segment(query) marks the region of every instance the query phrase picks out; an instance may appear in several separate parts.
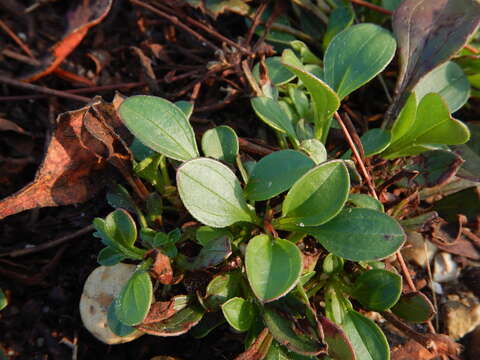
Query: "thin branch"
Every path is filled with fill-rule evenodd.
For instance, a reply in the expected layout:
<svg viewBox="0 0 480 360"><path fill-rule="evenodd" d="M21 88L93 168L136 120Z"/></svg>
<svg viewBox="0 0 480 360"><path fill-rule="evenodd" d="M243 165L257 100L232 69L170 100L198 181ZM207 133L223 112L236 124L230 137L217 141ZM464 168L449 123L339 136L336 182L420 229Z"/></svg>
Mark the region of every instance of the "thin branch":
<svg viewBox="0 0 480 360"><path fill-rule="evenodd" d="M20 81L3 76L0 75L0 83L4 83L12 86L26 89L45 94L61 97L67 98L78 101L87 103L91 101L90 98L73 94L63 91L48 88L36 85L30 84Z"/></svg>
<svg viewBox="0 0 480 360"><path fill-rule="evenodd" d="M77 231L64 236L59 238L42 244L34 247L17 250L2 254L0 254L0 257L8 256L12 258L28 255L46 250L60 245L94 230L94 225L89 225Z"/></svg>
<svg viewBox="0 0 480 360"><path fill-rule="evenodd" d="M130 0L130 2L134 4L144 8L170 21L174 25L189 33L193 36L197 38L201 43L208 46L215 51L219 50L221 49L200 34L189 27L179 20L176 16L172 16L154 7L139 0Z"/></svg>

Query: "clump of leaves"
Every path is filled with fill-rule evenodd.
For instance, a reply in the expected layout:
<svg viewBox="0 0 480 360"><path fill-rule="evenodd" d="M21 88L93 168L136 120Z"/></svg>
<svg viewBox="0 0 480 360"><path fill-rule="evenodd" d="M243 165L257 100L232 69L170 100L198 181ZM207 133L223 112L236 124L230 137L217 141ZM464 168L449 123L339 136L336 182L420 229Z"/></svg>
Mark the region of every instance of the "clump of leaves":
<svg viewBox="0 0 480 360"><path fill-rule="evenodd" d="M398 222L382 212L381 205L366 195L376 205L374 209L363 206L361 201L349 201L350 177L346 163L341 160L328 161L317 152L314 157L300 150L287 149L274 152L262 158L247 171L239 156L237 134L230 128L223 126L205 133L202 139L202 150L211 157L201 157L186 113L178 106L163 99L147 96L134 96L125 100L120 107L119 114L136 138L155 151L141 161L156 164L150 168L138 166L139 174L156 189L143 208L138 207L127 192L119 189L108 197L119 208L105 218L94 220L97 235L106 246L98 256L98 263L109 266L125 260L139 261L140 265L111 307L109 322L112 331L125 335L137 328L148 333L161 336L179 335L193 329L194 333L202 337L215 327L227 321L236 331L247 332L247 339L254 340L265 326L269 329L270 345L265 351L285 352L285 348L308 357L326 352L326 344L351 348L352 334L366 329L371 336L380 337L373 351L388 353L388 347L381 332L375 324L354 310L348 299L355 298L368 309L380 311L393 307L401 293L400 276L383 269L373 270L367 262L382 259L396 252L404 242L405 234ZM178 196L186 210L203 226L195 226L193 230L172 229L166 233L163 218L166 211L178 211L178 198L174 199L168 163L175 168ZM333 333L322 330L321 314L314 310L310 299L320 293L339 304L334 310L325 310L328 318L344 327L343 332L337 325L329 323ZM306 260L308 256L302 249L308 239L315 239L331 254L323 260L323 271L313 262ZM207 285L192 292L184 283L190 274L207 270L214 275L207 277ZM358 263L354 274L343 270L344 258ZM160 284L158 301L154 301L153 280ZM125 209L132 210L140 221L140 231L131 215ZM186 253L185 249L193 246L199 248L194 255ZM315 145L319 150L323 145L317 141Z"/></svg>
<svg viewBox="0 0 480 360"><path fill-rule="evenodd" d="M239 357L309 359L325 354L336 359L389 359L389 349L384 333L361 311L391 312L407 321L422 323L430 320L434 310L428 299L419 293L402 294L402 277L380 261L399 251L405 240L405 232L397 220L385 213L383 205L376 197L360 193L351 186L359 179L347 152L342 158L330 159L325 146L330 129L338 124L333 120L343 100L383 71L395 54L397 42L389 31L375 24L352 25L348 27L324 43L326 48L324 59L320 60L302 43L296 40L281 56L267 60L265 65L272 78L255 85L263 93L251 99L252 108L261 120L275 131L281 149L255 161L244 162L240 156L238 136L229 126L220 126L206 132L201 139L202 156L189 120L193 106L184 102L174 103L152 96L134 96L124 100L118 113L136 139L132 147L137 163L134 171L154 189L144 204L139 204L120 186L109 195L109 201L117 209L105 218L95 220L96 235L106 246L98 256L99 263L108 266L127 260L139 263L137 270L110 307L108 320L111 330L122 337L136 328L153 335L174 336L190 331L199 339L226 322L237 332L245 332L245 353ZM361 138L365 157L378 156L391 159L424 153L425 161L410 163L411 169L444 161L449 146L465 143L469 138L469 129L450 115L465 101L465 96L449 89L451 84L447 81L442 91L436 91L434 84L440 71L418 80L450 57L476 27L470 21L458 40L441 44L442 56L425 66L422 49L425 45L417 34L405 33L398 17L416 17L416 12L405 14L412 1L406 0L398 7L394 24L403 60L399 92L389 116L394 116L393 126L387 118L385 129L370 129ZM433 33L442 33L446 24L427 24L435 45L440 43ZM426 1L422 11L437 12L437 8ZM197 221L186 223L185 210ZM415 57L405 56L405 43L408 47ZM445 14L457 8L449 2ZM416 41L405 41L408 36L416 36ZM451 162L460 166L457 156Z"/></svg>

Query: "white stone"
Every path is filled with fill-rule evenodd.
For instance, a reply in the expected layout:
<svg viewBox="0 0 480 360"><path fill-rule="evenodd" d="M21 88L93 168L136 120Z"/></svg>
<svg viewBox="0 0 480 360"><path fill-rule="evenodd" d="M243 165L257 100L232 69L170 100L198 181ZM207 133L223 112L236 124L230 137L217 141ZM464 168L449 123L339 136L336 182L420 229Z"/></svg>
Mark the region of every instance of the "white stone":
<svg viewBox="0 0 480 360"><path fill-rule="evenodd" d="M452 258L451 253L441 252L436 255L434 259L434 263L433 280L438 283L456 281L460 273L460 270L457 264Z"/></svg>
<svg viewBox="0 0 480 360"><path fill-rule="evenodd" d="M133 341L145 333L136 330L130 335L123 337L115 335L109 328L107 322L107 316L108 308L115 297L119 295L123 287L128 281L137 268L133 265L119 263L113 266L101 266L96 268L88 277L85 283L80 302L80 313L83 324L97 339L107 344L118 344Z"/></svg>
<svg viewBox="0 0 480 360"><path fill-rule="evenodd" d="M472 304L470 307L456 301L449 301L444 304L444 321L447 334L456 341L475 329L480 323L480 304Z"/></svg>
<svg viewBox="0 0 480 360"><path fill-rule="evenodd" d="M407 234L407 239L408 247L402 248L402 253L406 259L413 262L423 268L425 268L427 264L427 260L430 263L438 249L436 245L435 245L429 241L425 240L421 234L417 232L409 231Z"/></svg>

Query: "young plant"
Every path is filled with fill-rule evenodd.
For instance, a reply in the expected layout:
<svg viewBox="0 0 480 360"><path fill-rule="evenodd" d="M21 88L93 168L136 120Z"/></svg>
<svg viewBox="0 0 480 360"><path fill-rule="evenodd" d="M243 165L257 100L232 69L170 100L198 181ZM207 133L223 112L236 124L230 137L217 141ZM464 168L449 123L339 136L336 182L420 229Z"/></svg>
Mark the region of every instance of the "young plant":
<svg viewBox="0 0 480 360"><path fill-rule="evenodd" d="M327 161L324 147L313 139L301 143L297 150L287 149L274 152L262 158L247 171L239 156L237 135L230 127L222 126L206 132L202 139L202 150L211 157L201 157L186 113L173 103L151 96L136 96L125 99L118 113L139 142L149 145L153 151L146 159L163 159L148 170L148 177L140 166L139 173L155 190L148 199L155 198L157 206L137 205L124 189L109 195L110 203L120 207L105 218L94 221L98 236L107 247L99 253L99 263L108 266L125 260L139 262L138 268L110 307L108 320L111 330L119 335L126 335L136 329L159 336L179 335L191 330L196 337L204 336L226 321L235 331L246 332L246 347L255 348L260 346L265 356L293 352L305 357L313 357L326 352L333 355L349 349L351 357L365 345L361 339L372 337L379 338L368 350L374 358L382 359L389 350L383 335L373 322L354 310L348 299L353 297L368 310L383 311L395 305L401 293L401 278L388 270L371 268L382 265L377 261L397 252L406 238L399 223L384 213L381 204L366 195L350 194L350 174L343 160ZM171 213L182 214L181 203L200 224L190 228L174 228L166 221ZM320 255L319 245L312 261L305 249L307 243L316 241L331 254L323 253L323 267L316 265ZM204 274L208 270L205 286L192 287L188 279L197 274ZM176 171L176 192L171 187L169 163ZM346 260L356 264L354 273L345 271L343 265ZM323 311L318 306L318 298L323 296L328 305ZM125 209L133 211L139 220L140 232L132 217ZM338 302L334 310L328 304ZM159 139L169 142L168 148Z"/></svg>

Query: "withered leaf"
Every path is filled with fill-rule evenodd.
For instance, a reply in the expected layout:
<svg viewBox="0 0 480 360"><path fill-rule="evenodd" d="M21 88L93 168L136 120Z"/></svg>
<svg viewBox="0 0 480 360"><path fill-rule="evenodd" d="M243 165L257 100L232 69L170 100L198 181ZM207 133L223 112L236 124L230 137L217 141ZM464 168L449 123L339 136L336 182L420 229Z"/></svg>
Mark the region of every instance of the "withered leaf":
<svg viewBox="0 0 480 360"><path fill-rule="evenodd" d="M116 116L114 106L97 98L88 105L80 109L60 114L56 121L56 126L46 148L46 154L33 182L14 194L0 201L0 219L32 208L75 204L86 201L95 195L105 184L105 178L104 174L108 162L119 168L123 175L134 184L139 183L131 174L131 160L128 149L113 129L120 132L121 124ZM90 125L101 123L101 128L109 130L102 133L94 131Z"/></svg>
<svg viewBox="0 0 480 360"><path fill-rule="evenodd" d="M411 91L421 78L438 66L445 62L461 49L478 27L480 23L480 2L473 0L404 0L393 14L393 28L400 50L401 67L396 89L396 97L386 116L390 124L395 119Z"/></svg>
<svg viewBox="0 0 480 360"><path fill-rule="evenodd" d="M34 72L22 78L23 81L32 82L37 80L53 72L62 62L81 42L88 32L89 29L99 23L106 17L110 10L112 5L113 0L87 0L79 2L81 3L74 11L67 15L68 21L68 28L63 38L56 44L52 47L52 54L42 61L42 65Z"/></svg>
<svg viewBox="0 0 480 360"><path fill-rule="evenodd" d="M175 303L174 299L169 301L159 301L152 304L148 313L142 324L149 324L161 321L169 318L176 313L175 307Z"/></svg>
<svg viewBox="0 0 480 360"><path fill-rule="evenodd" d="M161 284L167 285L173 283L173 271L170 262L170 258L166 255L158 251L157 250L152 268L153 275L158 279Z"/></svg>
<svg viewBox="0 0 480 360"><path fill-rule="evenodd" d="M273 339L267 328L264 328L260 333L255 340L246 351L236 357L235 360L259 360L264 359L268 352Z"/></svg>

